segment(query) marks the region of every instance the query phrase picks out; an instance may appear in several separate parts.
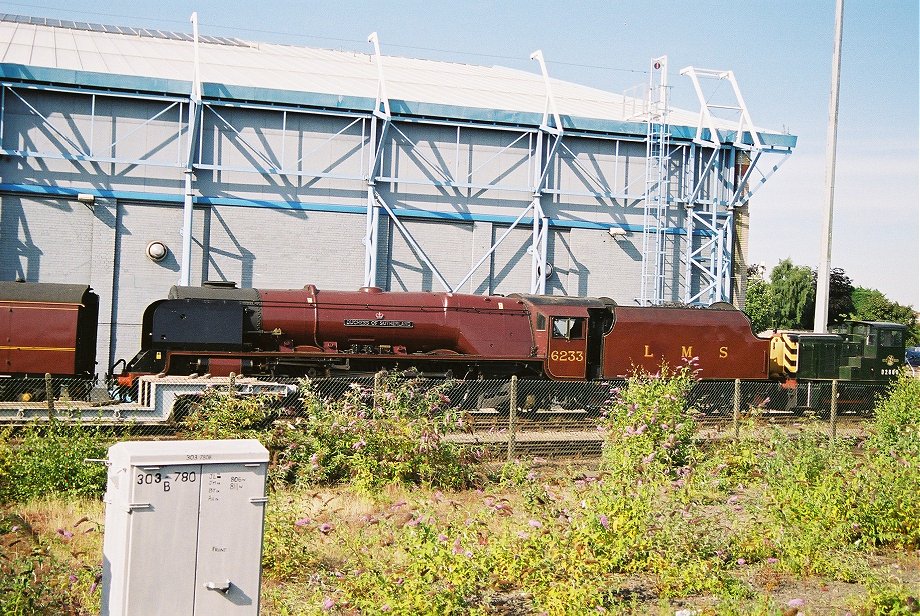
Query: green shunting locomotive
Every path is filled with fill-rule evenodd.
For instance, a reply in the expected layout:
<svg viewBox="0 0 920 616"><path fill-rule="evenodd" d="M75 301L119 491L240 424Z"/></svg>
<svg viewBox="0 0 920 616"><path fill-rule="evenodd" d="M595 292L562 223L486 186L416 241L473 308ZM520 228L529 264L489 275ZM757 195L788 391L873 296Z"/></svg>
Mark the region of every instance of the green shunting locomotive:
<svg viewBox="0 0 920 616"><path fill-rule="evenodd" d="M771 377L789 380L840 380L876 383L890 381L900 373L905 351L906 325L884 322L850 321L831 333L791 332L779 333L771 339Z"/></svg>
<svg viewBox="0 0 920 616"><path fill-rule="evenodd" d="M796 332L778 332L771 338L770 353L770 376L783 382L788 394L785 406L791 409L815 407L829 408L832 381L840 381L837 394L838 408L843 412L851 411L862 412L871 408L874 394L881 393L889 383L897 377L903 368L905 352L906 326L897 323L862 321L848 321L830 333Z"/></svg>

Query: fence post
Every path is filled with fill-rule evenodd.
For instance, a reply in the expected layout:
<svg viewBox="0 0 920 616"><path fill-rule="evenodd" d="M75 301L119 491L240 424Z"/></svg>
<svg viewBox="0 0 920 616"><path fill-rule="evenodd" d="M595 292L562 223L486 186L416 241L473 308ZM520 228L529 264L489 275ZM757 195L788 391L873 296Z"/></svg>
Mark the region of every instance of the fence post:
<svg viewBox="0 0 920 616"><path fill-rule="evenodd" d="M739 439L739 432L740 430L739 425L740 417L741 395L741 379L735 379L734 385L733 408L733 429L734 439L737 443Z"/></svg>
<svg viewBox="0 0 920 616"><path fill-rule="evenodd" d="M48 413L48 419L52 420L54 417L55 408L54 403L53 388L50 373L45 373L45 391Z"/></svg>
<svg viewBox="0 0 920 616"><path fill-rule="evenodd" d="M374 374L373 391L372 401L373 403L373 410L376 412L379 408L379 397L381 393L381 384L383 377L385 373L384 370L379 370Z"/></svg>
<svg viewBox="0 0 920 616"><path fill-rule="evenodd" d="M234 398L236 393L235 391L235 387L236 375L233 371L229 375L229 381L228 385L229 389L229 395Z"/></svg>
<svg viewBox="0 0 920 616"><path fill-rule="evenodd" d="M835 444L836 437L837 417L837 409L838 381L836 380L832 380L831 387L830 415L831 427L831 445Z"/></svg>
<svg viewBox="0 0 920 616"><path fill-rule="evenodd" d="M515 444L516 422L517 395L518 391L518 378L515 374L511 379L509 395L509 430L507 450L507 461L511 461L514 456Z"/></svg>

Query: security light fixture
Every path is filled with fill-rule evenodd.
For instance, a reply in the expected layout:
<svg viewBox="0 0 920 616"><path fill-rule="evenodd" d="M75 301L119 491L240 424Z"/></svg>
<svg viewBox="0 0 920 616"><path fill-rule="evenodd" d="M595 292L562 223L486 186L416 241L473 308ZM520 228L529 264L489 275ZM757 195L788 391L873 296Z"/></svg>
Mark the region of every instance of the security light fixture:
<svg viewBox="0 0 920 616"><path fill-rule="evenodd" d="M159 262L166 258L169 252L168 248L162 241L152 241L147 245L145 253L148 258L155 262Z"/></svg>

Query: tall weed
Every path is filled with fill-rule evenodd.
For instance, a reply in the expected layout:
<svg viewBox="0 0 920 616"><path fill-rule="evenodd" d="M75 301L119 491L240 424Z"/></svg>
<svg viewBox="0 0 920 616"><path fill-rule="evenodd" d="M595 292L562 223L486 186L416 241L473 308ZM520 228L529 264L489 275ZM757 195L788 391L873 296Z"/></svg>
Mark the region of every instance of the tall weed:
<svg viewBox="0 0 920 616"><path fill-rule="evenodd" d="M104 465L84 462L88 459L105 459L109 446L115 442L116 437L113 431L107 428L69 423L54 419L47 422L31 424L15 435L12 443L0 448L0 502L23 501L55 494L63 494L80 497L101 497L105 489L107 471Z"/></svg>
<svg viewBox="0 0 920 616"><path fill-rule="evenodd" d="M638 475L677 473L679 468L689 463L695 451L693 440L696 424L692 410L687 408L687 395L693 383L693 372L690 365L674 369L664 364L656 375L641 370L627 380L626 387L612 391L613 397L603 423L608 435L603 447L603 463L613 476L630 480Z"/></svg>
<svg viewBox="0 0 920 616"><path fill-rule="evenodd" d="M915 461L920 459L920 380L903 371L899 378L893 383L888 395L879 401L875 408L875 415L872 434L868 442L869 446L881 450L894 451L901 455L910 457Z"/></svg>
<svg viewBox="0 0 920 616"><path fill-rule="evenodd" d="M473 477L472 452L444 440L447 431L463 428L461 414L450 406L442 386L430 388L415 379L407 379L397 374L384 374L379 377L374 388L366 389L355 383L343 398L335 401L326 400L306 382L302 386L303 414L295 419L278 421L271 436L271 447L277 454L272 477L277 481L299 484L351 482L360 490L373 491L387 484L419 484L449 488L460 488L469 485Z"/></svg>

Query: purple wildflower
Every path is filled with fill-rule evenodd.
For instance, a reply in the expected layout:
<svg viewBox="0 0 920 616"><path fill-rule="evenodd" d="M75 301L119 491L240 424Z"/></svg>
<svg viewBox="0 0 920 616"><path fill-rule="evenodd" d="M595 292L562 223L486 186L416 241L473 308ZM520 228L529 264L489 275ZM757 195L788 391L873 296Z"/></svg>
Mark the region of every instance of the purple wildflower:
<svg viewBox="0 0 920 616"><path fill-rule="evenodd" d="M317 530L324 534L327 534L334 530L334 526L332 524L328 523L324 523L319 526Z"/></svg>
<svg viewBox="0 0 920 616"><path fill-rule="evenodd" d="M326 611L330 610L334 607L335 603L334 599L328 596L323 599L322 605L322 609Z"/></svg>
<svg viewBox="0 0 920 616"><path fill-rule="evenodd" d="M804 599L798 598L793 598L788 601L787 604L788 607L797 609L803 607L805 603Z"/></svg>
<svg viewBox="0 0 920 616"><path fill-rule="evenodd" d="M536 528L540 528L543 524L539 521L534 519L530 519L528 523L530 527Z"/></svg>
<svg viewBox="0 0 920 616"><path fill-rule="evenodd" d="M598 519L601 526L605 529L609 530L610 525L608 517L604 514L600 514Z"/></svg>
<svg viewBox="0 0 920 616"><path fill-rule="evenodd" d="M299 519L294 522L295 526L301 527L309 524L313 521L308 517L304 517Z"/></svg>

